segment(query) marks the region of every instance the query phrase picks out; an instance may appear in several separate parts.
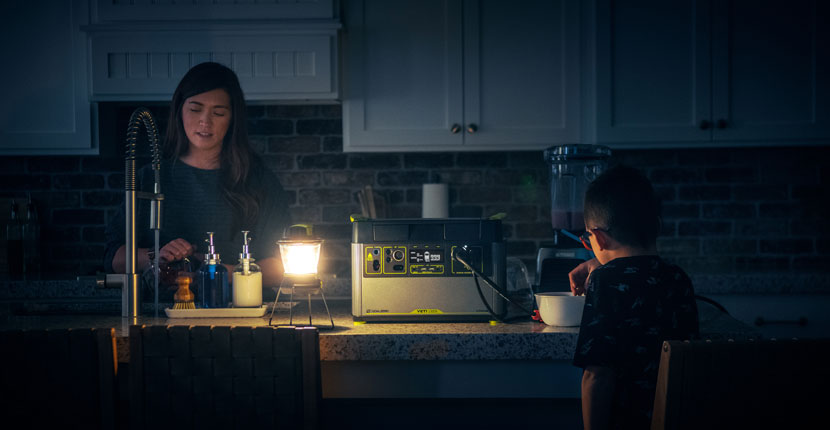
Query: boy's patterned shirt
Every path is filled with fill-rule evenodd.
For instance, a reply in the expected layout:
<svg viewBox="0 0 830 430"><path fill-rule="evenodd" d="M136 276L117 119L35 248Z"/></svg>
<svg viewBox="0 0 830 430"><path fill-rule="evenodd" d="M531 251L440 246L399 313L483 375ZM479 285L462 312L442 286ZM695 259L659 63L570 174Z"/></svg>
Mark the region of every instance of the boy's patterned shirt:
<svg viewBox="0 0 830 430"><path fill-rule="evenodd" d="M577 367L602 366L614 369L617 378L613 400L612 422L616 428L648 428L650 424L662 341L673 339L686 340L699 336L698 317L693 288L689 278L680 268L667 263L657 256L635 256L615 259L596 269L590 275L586 292L586 300L573 363Z"/></svg>

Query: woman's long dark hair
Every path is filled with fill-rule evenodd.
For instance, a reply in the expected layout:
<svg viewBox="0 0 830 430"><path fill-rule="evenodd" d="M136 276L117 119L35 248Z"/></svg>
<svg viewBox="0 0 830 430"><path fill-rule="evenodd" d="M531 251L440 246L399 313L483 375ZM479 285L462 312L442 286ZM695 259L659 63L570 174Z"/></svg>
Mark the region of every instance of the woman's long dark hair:
<svg viewBox="0 0 830 430"><path fill-rule="evenodd" d="M182 123L182 108L186 99L198 94L217 89L224 89L230 96L231 121L224 139L220 155L220 189L224 198L233 209L235 222L234 232L243 228L253 228L258 216L260 202L263 197L263 188L251 174L261 161L251 148L248 140L246 106L243 93L236 74L226 66L213 62L205 62L195 66L188 71L178 85L172 98L167 132L163 148L163 157L175 161L189 152L189 142Z"/></svg>

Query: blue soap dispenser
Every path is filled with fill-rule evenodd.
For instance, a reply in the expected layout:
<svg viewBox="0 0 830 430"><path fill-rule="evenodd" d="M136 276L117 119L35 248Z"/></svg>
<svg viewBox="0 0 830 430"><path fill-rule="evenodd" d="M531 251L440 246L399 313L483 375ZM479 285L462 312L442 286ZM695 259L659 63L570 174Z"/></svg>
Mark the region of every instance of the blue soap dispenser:
<svg viewBox="0 0 830 430"><path fill-rule="evenodd" d="M221 264L220 255L216 253L213 238L213 232L207 232L208 251L205 255L204 261L198 272L197 300L200 308L224 308L228 307L231 301L231 292L228 280L228 270Z"/></svg>

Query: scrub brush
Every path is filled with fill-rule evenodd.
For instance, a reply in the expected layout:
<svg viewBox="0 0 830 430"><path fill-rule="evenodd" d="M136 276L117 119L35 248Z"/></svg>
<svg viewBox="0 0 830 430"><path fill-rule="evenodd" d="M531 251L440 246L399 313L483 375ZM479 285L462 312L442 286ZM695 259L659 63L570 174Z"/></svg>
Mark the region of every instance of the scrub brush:
<svg viewBox="0 0 830 430"><path fill-rule="evenodd" d="M176 280L178 285L178 289L174 295L174 305L173 309L195 309L194 296L193 292L190 290L189 286L191 282L191 278L188 276L178 276Z"/></svg>

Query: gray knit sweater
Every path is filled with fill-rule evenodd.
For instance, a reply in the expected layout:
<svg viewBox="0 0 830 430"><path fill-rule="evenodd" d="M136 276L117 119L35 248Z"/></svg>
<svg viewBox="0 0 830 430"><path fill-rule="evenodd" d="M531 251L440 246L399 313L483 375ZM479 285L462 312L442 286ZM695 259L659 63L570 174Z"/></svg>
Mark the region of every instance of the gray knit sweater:
<svg viewBox="0 0 830 430"><path fill-rule="evenodd" d="M250 250L256 260L275 256L276 242L282 235L284 228L291 224L287 206L288 198L275 174L262 165L253 172L254 182L265 189L266 200L260 202L259 216L255 225L234 229L234 216L231 208L219 191L219 170L204 170L192 167L180 161L163 161L161 168L161 189L164 199L162 206L162 228L160 232L159 248L177 238L181 238L196 246L198 255L207 252L206 232L214 231L214 244L223 264L237 265L242 246L242 230L251 230ZM113 272L112 259L118 248L125 243L125 211L123 203L119 211L111 215L106 230L107 244L104 260L106 271ZM147 200L139 199L136 222L137 248L150 248L154 247L154 233L149 228L149 204ZM138 189L150 192L153 187L153 172L148 164L138 171Z"/></svg>

